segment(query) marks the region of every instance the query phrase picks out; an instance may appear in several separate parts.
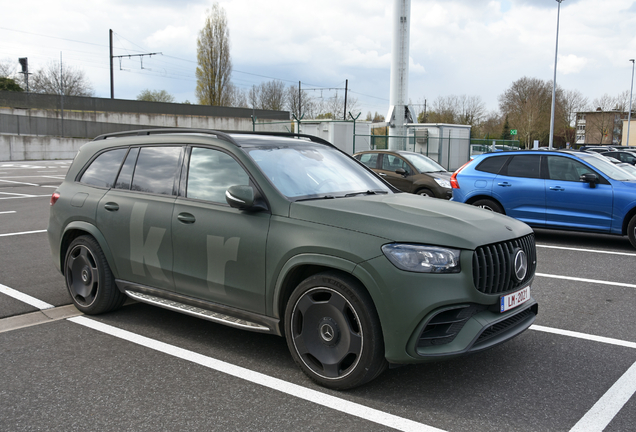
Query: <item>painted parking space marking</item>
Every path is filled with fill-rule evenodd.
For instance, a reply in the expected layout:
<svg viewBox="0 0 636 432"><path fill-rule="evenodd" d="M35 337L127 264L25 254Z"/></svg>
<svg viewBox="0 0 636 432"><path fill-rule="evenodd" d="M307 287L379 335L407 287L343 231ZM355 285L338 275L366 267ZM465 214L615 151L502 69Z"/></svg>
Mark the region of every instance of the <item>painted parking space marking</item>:
<svg viewBox="0 0 636 432"><path fill-rule="evenodd" d="M13 181L4 179L0 179L0 182L4 182L8 183L25 185L30 186L41 186L38 184L29 183L23 182Z"/></svg>
<svg viewBox="0 0 636 432"><path fill-rule="evenodd" d="M532 330L581 339L624 347L636 349L636 342L633 342L593 335L589 334L566 330L537 325L533 325L529 328Z"/></svg>
<svg viewBox="0 0 636 432"><path fill-rule="evenodd" d="M81 316L67 319L70 321L89 328L142 346L160 352L227 374L313 403L366 420L402 431L440 432L443 430L420 423L365 406L276 378L181 348L109 325L101 323L92 319Z"/></svg>
<svg viewBox="0 0 636 432"><path fill-rule="evenodd" d="M636 363L634 363L621 377L597 402L579 421L570 431L573 432L602 432L614 418L627 402L636 392Z"/></svg>
<svg viewBox="0 0 636 432"><path fill-rule="evenodd" d="M636 256L636 253L619 252L602 250L595 250L578 248L564 247L559 246L541 245L536 244L537 248L545 248L552 249L565 250L579 252L597 253L615 255L632 256Z"/></svg>
<svg viewBox="0 0 636 432"><path fill-rule="evenodd" d="M0 214L13 214L17 212L15 211L2 211L4 212L0 212Z"/></svg>
<svg viewBox="0 0 636 432"><path fill-rule="evenodd" d="M30 234L43 233L47 231L46 229L42 230L28 231L22 232L10 233L0 234L0 237L6 237L13 236Z"/></svg>
<svg viewBox="0 0 636 432"><path fill-rule="evenodd" d="M0 192L0 194L7 195L20 195L18 196L0 197L0 200L15 199L34 198L45 197L50 198L51 196L50 194L44 195L31 195L15 194L11 194Z"/></svg>
<svg viewBox="0 0 636 432"><path fill-rule="evenodd" d="M13 298L21 301L39 309L42 310L53 308L54 306L31 296L14 289L1 284L0 285L0 293L2 293Z"/></svg>
<svg viewBox="0 0 636 432"><path fill-rule="evenodd" d="M539 273L536 273L536 276L557 279L573 281L606 285L617 286L632 288L636 288L636 284L623 283L591 279L581 278L569 276L555 275Z"/></svg>

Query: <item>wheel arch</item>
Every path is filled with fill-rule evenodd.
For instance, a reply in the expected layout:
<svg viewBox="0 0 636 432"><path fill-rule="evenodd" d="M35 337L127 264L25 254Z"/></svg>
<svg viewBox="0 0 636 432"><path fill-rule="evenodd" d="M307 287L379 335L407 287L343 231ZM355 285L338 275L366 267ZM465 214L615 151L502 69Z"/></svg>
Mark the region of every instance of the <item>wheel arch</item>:
<svg viewBox="0 0 636 432"><path fill-rule="evenodd" d="M622 227L622 235L627 235L627 231L630 220L635 216L636 216L636 207L634 207L628 212L626 214L623 220Z"/></svg>
<svg viewBox="0 0 636 432"><path fill-rule="evenodd" d="M464 202L467 204L473 205L476 201L483 199L486 199L494 202L498 204L504 211L503 215L504 214L506 214L504 205L497 199L490 195L480 194L482 195L476 195L471 197Z"/></svg>
<svg viewBox="0 0 636 432"><path fill-rule="evenodd" d="M105 238L99 229L90 223L82 221L75 221L67 225L62 236L60 243L60 268L63 275L64 273L64 261L66 257L66 252L70 244L78 237L85 235L91 235L98 243L103 252L114 275L118 275L112 253Z"/></svg>
<svg viewBox="0 0 636 432"><path fill-rule="evenodd" d="M302 281L311 276L326 271L334 271L354 280L366 291L377 310L373 297L362 281L352 273L358 264L341 258L317 254L301 254L293 257L284 265L279 274L274 291L273 306L273 316L283 319L287 303L293 291Z"/></svg>

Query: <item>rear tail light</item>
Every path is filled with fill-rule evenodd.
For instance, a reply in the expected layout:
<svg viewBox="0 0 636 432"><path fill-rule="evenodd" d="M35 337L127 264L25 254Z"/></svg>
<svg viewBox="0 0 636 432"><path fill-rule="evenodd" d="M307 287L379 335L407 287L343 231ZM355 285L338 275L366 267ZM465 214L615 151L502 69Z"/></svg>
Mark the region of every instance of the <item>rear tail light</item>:
<svg viewBox="0 0 636 432"><path fill-rule="evenodd" d="M472 162L472 160L470 160L467 162L455 171L452 175L450 179L451 187L454 189L460 189L459 182L458 184L457 178L457 174L464 168Z"/></svg>
<svg viewBox="0 0 636 432"><path fill-rule="evenodd" d="M57 192L56 192L52 194L50 201L50 205L53 206L57 201L60 197L60 194Z"/></svg>

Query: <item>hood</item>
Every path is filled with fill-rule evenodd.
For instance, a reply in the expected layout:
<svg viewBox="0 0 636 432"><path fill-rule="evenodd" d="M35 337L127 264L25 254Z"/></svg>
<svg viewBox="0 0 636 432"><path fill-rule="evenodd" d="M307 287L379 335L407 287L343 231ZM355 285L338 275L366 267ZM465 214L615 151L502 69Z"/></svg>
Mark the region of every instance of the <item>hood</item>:
<svg viewBox="0 0 636 432"><path fill-rule="evenodd" d="M473 206L439 199L433 199L405 193L383 195L361 196L346 198L326 199L296 202L292 203L289 217L364 233L397 242L419 243L472 250L479 246L508 240L532 233L531 228L517 220Z"/></svg>

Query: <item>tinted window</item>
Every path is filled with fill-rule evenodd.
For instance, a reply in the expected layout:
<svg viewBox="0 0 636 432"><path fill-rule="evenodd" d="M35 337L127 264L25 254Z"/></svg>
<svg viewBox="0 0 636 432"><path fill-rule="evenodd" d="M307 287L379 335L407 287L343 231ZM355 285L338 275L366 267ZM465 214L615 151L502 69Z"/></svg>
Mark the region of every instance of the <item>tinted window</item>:
<svg viewBox="0 0 636 432"><path fill-rule="evenodd" d="M90 185L109 188L113 185L116 176L122 161L128 149L117 149L103 153L96 158L86 170L82 176L80 182Z"/></svg>
<svg viewBox="0 0 636 432"><path fill-rule="evenodd" d="M587 173L594 173L594 171L578 161L566 157L548 156L548 163L549 179L556 180L573 181L580 182L580 176Z"/></svg>
<svg viewBox="0 0 636 432"><path fill-rule="evenodd" d="M389 154L383 154L382 169L385 170L394 172L398 169L403 168L409 174L411 170L406 162L402 159L396 156Z"/></svg>
<svg viewBox="0 0 636 432"><path fill-rule="evenodd" d="M501 173L508 176L532 178L540 178L540 155L514 155L511 159L507 167L507 173Z"/></svg>
<svg viewBox="0 0 636 432"><path fill-rule="evenodd" d="M237 185L249 185L249 177L237 161L230 156L220 151L203 148L193 148L190 160L188 176L186 197L220 203L226 203L225 196L225 192L230 186Z"/></svg>
<svg viewBox="0 0 636 432"><path fill-rule="evenodd" d="M141 149L135 169L131 190L152 193L170 195L174 194L174 186L176 174L178 173L181 147L146 147Z"/></svg>
<svg viewBox="0 0 636 432"><path fill-rule="evenodd" d="M377 167L377 163L378 155L377 153L364 153L366 154L358 155L358 160L362 163L370 168L375 168Z"/></svg>
<svg viewBox="0 0 636 432"><path fill-rule="evenodd" d="M132 148L129 153L123 165L117 180L115 184L115 188L127 190L131 188L132 178L133 173L135 165L139 151L139 148Z"/></svg>
<svg viewBox="0 0 636 432"><path fill-rule="evenodd" d="M506 161L508 160L509 156L497 156L495 157L489 157L484 159L475 169L479 171L487 172L495 174L498 174Z"/></svg>

